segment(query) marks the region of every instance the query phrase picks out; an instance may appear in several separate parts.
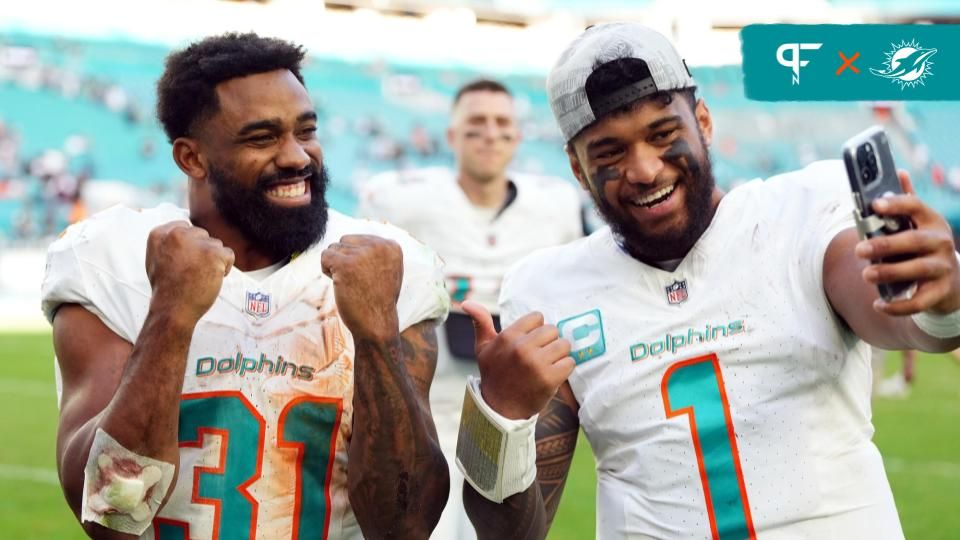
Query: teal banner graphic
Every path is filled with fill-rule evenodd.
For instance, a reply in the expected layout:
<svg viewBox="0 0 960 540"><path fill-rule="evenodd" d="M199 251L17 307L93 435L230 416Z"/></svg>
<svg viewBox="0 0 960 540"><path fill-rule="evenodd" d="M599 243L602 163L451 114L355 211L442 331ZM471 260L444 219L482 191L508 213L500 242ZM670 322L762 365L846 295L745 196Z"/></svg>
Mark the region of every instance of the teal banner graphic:
<svg viewBox="0 0 960 540"><path fill-rule="evenodd" d="M869 100L960 100L960 25L796 25L748 25L741 30L745 92L748 99L766 101Z"/></svg>

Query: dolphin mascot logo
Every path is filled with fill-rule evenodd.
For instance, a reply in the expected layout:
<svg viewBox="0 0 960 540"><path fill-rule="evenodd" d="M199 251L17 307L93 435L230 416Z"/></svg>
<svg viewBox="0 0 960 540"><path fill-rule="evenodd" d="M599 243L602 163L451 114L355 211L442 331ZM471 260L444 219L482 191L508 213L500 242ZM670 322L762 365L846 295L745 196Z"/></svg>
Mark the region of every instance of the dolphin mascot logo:
<svg viewBox="0 0 960 540"><path fill-rule="evenodd" d="M907 86L915 86L923 83L923 79L932 74L933 62L929 60L938 50L934 48L923 48L913 41L909 43L903 42L898 46L894 45L891 53L886 53L887 60L883 69L869 68L872 74L889 79L893 82L898 82L902 89Z"/></svg>

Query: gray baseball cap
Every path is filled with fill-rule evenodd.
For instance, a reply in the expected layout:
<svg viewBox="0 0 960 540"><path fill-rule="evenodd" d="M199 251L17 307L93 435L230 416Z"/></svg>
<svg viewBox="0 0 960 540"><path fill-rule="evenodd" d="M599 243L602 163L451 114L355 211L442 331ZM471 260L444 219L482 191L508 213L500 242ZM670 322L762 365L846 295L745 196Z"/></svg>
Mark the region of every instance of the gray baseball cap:
<svg viewBox="0 0 960 540"><path fill-rule="evenodd" d="M547 90L549 102L563 136L567 142L599 118L627 104L657 92L689 88L696 85L683 59L665 36L641 24L626 22L615 22L591 26L569 45L552 68L547 79ZM612 91L608 88L603 92L591 89L591 81L603 66L623 58L639 67L636 80Z"/></svg>

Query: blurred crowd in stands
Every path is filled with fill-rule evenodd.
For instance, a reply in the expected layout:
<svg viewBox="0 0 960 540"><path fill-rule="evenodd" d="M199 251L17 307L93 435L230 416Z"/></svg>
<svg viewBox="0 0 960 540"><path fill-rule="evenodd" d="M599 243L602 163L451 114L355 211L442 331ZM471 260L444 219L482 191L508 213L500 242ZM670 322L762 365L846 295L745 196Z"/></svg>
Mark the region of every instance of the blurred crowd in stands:
<svg viewBox="0 0 960 540"><path fill-rule="evenodd" d="M183 177L168 157L169 148L152 115L152 70L129 77L122 67L101 69L118 61L105 47L55 39L23 45L0 35L0 240L45 239L60 232L66 225L115 202L145 206L164 201L184 204ZM718 130L712 151L718 184L728 189L746 180L800 167L814 160L839 158L839 144L852 133L873 122L885 124L891 134L899 165L912 171L919 190L942 200L956 200L953 224L960 223L960 160L937 142L954 126L947 116L923 105L769 104L746 101L739 90L739 69L707 68L696 70L701 93L711 104ZM373 174L386 170L451 164L452 156L446 142L446 119L450 97L445 90L476 74L393 68L381 63L357 65L314 59L307 78L318 82L309 87L318 109L321 139L333 182L327 197L334 208L352 212L360 186ZM518 171L570 177L559 134L539 94L543 82L517 78L511 85L537 89L516 95L524 143L512 166ZM36 129L26 115L13 115L9 107L30 106L32 97L13 105L3 103L3 88L15 88L20 94L56 97L58 103L76 103L118 119L113 127L90 125L56 114L41 115L42 121L66 123L57 130ZM154 51L132 47L119 50L131 66L153 66ZM102 68L91 68L90 58L96 58Z"/></svg>
<svg viewBox="0 0 960 540"><path fill-rule="evenodd" d="M65 226L85 217L87 212L81 195L85 184L95 172L94 165L88 158L89 139L80 135L74 135L65 140L62 148L51 148L31 156L20 155L21 136L10 127L0 117L0 200L19 200L21 204L14 214L12 236L15 240L52 236Z"/></svg>

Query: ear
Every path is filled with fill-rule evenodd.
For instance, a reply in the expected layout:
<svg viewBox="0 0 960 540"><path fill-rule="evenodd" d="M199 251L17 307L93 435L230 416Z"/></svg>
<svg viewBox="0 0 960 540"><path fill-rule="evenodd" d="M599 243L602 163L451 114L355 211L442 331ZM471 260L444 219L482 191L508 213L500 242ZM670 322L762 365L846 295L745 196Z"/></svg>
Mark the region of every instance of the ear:
<svg viewBox="0 0 960 540"><path fill-rule="evenodd" d="M186 175L192 179L205 179L207 175L207 165L197 141L187 137L179 137L173 143L173 158L177 165Z"/></svg>
<svg viewBox="0 0 960 540"><path fill-rule="evenodd" d="M695 108L695 113L696 119L706 145L709 147L712 142L712 118L709 110L703 99L699 99Z"/></svg>
<svg viewBox="0 0 960 540"><path fill-rule="evenodd" d="M453 149L455 136L454 129L453 127L448 127L445 132L446 136L446 141L449 148Z"/></svg>
<svg viewBox="0 0 960 540"><path fill-rule="evenodd" d="M571 143L565 144L564 149L567 155L571 169L581 187L588 192L591 192L589 185L589 181L585 172L582 167L579 159Z"/></svg>

